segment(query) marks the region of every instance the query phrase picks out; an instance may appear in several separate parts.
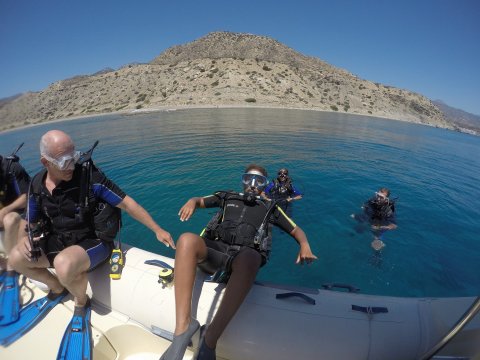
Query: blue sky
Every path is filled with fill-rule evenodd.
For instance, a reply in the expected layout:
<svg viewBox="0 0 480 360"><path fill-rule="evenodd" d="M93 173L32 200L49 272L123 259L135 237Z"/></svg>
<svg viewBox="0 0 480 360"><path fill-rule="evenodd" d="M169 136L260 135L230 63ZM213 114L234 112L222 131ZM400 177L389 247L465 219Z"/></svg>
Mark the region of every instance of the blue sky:
<svg viewBox="0 0 480 360"><path fill-rule="evenodd" d="M59 80L82 74L91 74L106 67L117 68L132 62L148 62L171 46L193 41L213 31L229 31L268 36L306 55L317 57L337 67L343 68L364 79L418 92L434 100L441 99L449 105L480 115L480 0L382 0L254 1L227 1L95 0L70 1L60 0L0 0L0 98L27 91L38 91Z"/></svg>

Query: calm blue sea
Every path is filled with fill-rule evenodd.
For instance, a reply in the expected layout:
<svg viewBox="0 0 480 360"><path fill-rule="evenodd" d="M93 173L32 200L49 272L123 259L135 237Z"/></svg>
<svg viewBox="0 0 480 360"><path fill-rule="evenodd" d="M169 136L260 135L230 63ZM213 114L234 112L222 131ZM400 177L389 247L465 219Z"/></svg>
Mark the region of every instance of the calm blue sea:
<svg viewBox="0 0 480 360"><path fill-rule="evenodd" d="M57 128L70 133L81 150L87 150L97 138L100 142L93 157L104 172L149 211L161 226L168 230L175 239L184 231L200 232L214 211L207 209L200 209L188 223L179 222L177 212L190 197L207 195L217 190L241 190L240 176L248 163L257 163L266 167L272 179L280 167L288 167L295 183L306 195L293 205L292 214L294 221L304 229L319 260L311 266L302 267L295 265L297 246L294 240L279 231L275 231L271 260L259 273L258 280L312 287L334 282L355 285L364 293L401 296L471 296L480 294L480 212L479 208L480 138L454 132L402 122L341 114L294 110L250 109L196 109L125 115L113 115L46 124L0 134L0 154L9 154L21 141L26 143L19 154L26 169L32 174L40 169L38 143L40 136L49 129ZM372 238L368 228L362 228L350 216L381 186L389 187L397 201L398 230L385 234L386 248L378 255L369 246ZM175 252L159 244L152 233L125 215L122 241L172 258Z"/></svg>

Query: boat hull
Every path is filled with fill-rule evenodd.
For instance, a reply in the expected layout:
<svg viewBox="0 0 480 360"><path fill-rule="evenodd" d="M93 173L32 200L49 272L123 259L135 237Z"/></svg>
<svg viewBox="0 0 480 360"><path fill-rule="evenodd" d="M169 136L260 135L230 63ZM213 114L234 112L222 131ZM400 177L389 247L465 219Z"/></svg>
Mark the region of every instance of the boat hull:
<svg viewBox="0 0 480 360"><path fill-rule="evenodd" d="M326 290L293 288L266 284L255 284L236 315L223 334L217 346L217 355L226 359L366 359L416 359L429 350L449 331L476 298L404 298L366 295ZM152 331L168 334L173 332L175 322L174 287L165 287L158 283L159 268L144 263L148 260L157 259L174 266L174 260L132 247L126 254L126 264L120 281L108 281L108 266L90 274L93 298L105 306L125 314ZM202 324L208 324L215 314L223 295L224 284L205 282L205 275L198 270L193 296L193 315ZM464 330L463 356L472 356L480 352L480 320L478 315ZM279 299L278 294L302 293L306 298L295 295Z"/></svg>
<svg viewBox="0 0 480 360"><path fill-rule="evenodd" d="M319 289L312 289L256 283L217 344L217 359L241 360L288 359L419 359L446 335L477 298L472 297L452 298L407 298L378 296ZM109 265L105 264L89 274L88 294L93 298L92 325L94 344L94 356L95 360L126 359L156 359L168 348L175 324L175 309L174 286L164 286L158 282L160 268L144 263L149 260L159 260L174 266L173 259L132 247L125 250L126 263L120 280L110 280ZM42 358L54 358L64 329L71 318L74 304L71 298L55 308L35 329L7 348L0 349L2 359L27 358L35 348L42 349ZM225 285L205 281L205 274L197 271L192 303L193 315L202 324L209 324L217 310L223 295ZM472 358L480 357L480 315L476 315L442 351L439 355ZM27 281L26 287L22 287L23 302L45 295L40 284ZM193 347L187 350L184 359L192 359L198 340L198 332L193 339ZM44 333L53 334L47 338L38 335Z"/></svg>

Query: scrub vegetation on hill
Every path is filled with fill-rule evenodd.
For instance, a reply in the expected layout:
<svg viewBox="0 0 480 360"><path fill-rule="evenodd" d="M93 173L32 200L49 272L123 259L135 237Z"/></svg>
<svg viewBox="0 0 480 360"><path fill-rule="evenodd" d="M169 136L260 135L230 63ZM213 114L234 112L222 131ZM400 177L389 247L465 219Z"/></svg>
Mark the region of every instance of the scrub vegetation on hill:
<svg viewBox="0 0 480 360"><path fill-rule="evenodd" d="M317 58L305 56L271 38L256 35L225 32L214 32L193 42L169 48L148 64L130 64L116 70L106 69L89 76L83 75L56 82L40 92L30 92L0 103L0 130L57 119L104 113L153 110L176 107L223 106L282 107L342 112L391 118L451 129L456 128L445 117L442 111L426 97L409 91L364 80L342 69L336 68Z"/></svg>

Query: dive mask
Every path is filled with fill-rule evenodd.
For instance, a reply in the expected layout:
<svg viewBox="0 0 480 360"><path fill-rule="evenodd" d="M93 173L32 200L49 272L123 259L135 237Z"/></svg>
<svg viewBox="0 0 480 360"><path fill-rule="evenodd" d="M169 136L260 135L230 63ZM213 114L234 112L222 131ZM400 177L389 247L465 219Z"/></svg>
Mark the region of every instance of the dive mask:
<svg viewBox="0 0 480 360"><path fill-rule="evenodd" d="M67 170L73 170L75 166L75 164L78 160L80 157L81 153L78 151L74 151L73 153L65 155L62 156L58 159L53 158L45 154L41 155L48 161L55 165L58 169L62 171Z"/></svg>
<svg viewBox="0 0 480 360"><path fill-rule="evenodd" d="M255 187L260 190L264 189L268 182L267 178L265 176L258 174L250 173L246 173L242 175L242 183L246 186Z"/></svg>
<svg viewBox="0 0 480 360"><path fill-rule="evenodd" d="M389 200L389 198L384 194L380 192L375 192L375 195L377 202L388 202Z"/></svg>

